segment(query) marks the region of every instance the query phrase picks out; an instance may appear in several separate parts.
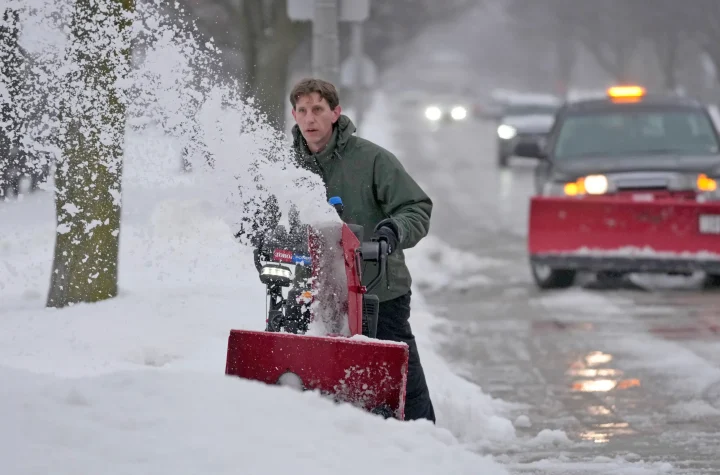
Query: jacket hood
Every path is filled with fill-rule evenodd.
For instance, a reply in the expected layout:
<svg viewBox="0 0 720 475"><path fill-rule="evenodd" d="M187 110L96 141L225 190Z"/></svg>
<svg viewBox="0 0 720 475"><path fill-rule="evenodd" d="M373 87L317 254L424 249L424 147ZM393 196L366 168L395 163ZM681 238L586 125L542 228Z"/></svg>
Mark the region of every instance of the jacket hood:
<svg viewBox="0 0 720 475"><path fill-rule="evenodd" d="M333 127L334 131L337 135L335 146L335 151L342 153L350 139L357 129L350 118L345 115L340 115ZM312 155L303 136L297 124L292 127L293 143L293 147L305 156Z"/></svg>

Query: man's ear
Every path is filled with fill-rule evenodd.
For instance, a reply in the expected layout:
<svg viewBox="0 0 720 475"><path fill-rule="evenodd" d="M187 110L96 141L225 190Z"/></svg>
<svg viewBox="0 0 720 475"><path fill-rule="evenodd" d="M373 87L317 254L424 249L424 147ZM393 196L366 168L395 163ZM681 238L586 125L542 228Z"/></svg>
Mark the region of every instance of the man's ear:
<svg viewBox="0 0 720 475"><path fill-rule="evenodd" d="M291 111L292 113L293 118L297 121L296 112L295 108L293 107Z"/></svg>
<svg viewBox="0 0 720 475"><path fill-rule="evenodd" d="M333 118L332 122L334 123L338 120L340 115L341 115L342 110L340 105L338 105L333 111Z"/></svg>

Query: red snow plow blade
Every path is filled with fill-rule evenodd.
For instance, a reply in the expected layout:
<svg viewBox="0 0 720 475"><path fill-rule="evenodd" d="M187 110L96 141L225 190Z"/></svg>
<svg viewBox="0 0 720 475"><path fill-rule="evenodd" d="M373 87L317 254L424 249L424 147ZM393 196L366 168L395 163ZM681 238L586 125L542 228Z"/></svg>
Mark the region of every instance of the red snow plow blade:
<svg viewBox="0 0 720 475"><path fill-rule="evenodd" d="M664 199L643 202L609 197L573 198L552 197L532 197L530 202L528 248L532 262L558 269L600 271L683 273L698 271L720 274L720 202L701 202L672 199Z"/></svg>
<svg viewBox="0 0 720 475"><path fill-rule="evenodd" d="M362 285L361 269L364 261L379 260L378 268L384 273L385 243L361 243L347 224L338 229L310 230L308 240L312 267L314 300L311 312L313 321L322 321L326 333L319 336L272 331L230 330L225 374L267 383L293 386L305 390L316 390L338 401L346 402L384 416L404 420L404 412L408 362L408 348L406 344L375 339L378 303L377 298L367 292L380 281L379 277L367 288Z"/></svg>
<svg viewBox="0 0 720 475"><path fill-rule="evenodd" d="M273 384L302 385L303 390L317 390L340 401L347 402L360 406L369 411L380 412L385 408L393 412L393 416L402 419L404 415L404 404L407 364L407 347L395 343L340 337L325 337L256 331L232 330L229 340L226 374ZM288 372L296 376L281 380Z"/></svg>

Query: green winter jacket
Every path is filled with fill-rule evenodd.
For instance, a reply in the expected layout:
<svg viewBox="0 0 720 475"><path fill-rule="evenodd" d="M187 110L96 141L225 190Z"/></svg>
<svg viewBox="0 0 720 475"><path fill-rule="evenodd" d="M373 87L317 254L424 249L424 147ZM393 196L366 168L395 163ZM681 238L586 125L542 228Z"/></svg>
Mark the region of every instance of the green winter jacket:
<svg viewBox="0 0 720 475"><path fill-rule="evenodd" d="M428 233L433 204L430 198L405 170L397 158L389 151L369 141L354 135L356 128L347 116L341 115L334 127L333 136L325 149L315 155L310 152L298 126L293 127L292 132L294 140L293 145L297 154L298 165L319 174L324 181L327 197L339 196L344 203L343 219L346 223L362 225L364 229L364 240L369 241L377 227L389 220L395 223L399 233L399 246L388 259L389 288L386 278L373 291L382 302L404 295L410 290L412 281L409 270L406 265L403 250L414 247ZM367 264L363 273L363 284L367 285L377 274L377 265Z"/></svg>

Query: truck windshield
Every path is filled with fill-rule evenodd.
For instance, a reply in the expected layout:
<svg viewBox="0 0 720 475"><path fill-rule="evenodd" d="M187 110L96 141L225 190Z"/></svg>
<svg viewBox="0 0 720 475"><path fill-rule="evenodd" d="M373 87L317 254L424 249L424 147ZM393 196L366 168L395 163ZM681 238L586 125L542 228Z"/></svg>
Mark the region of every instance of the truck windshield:
<svg viewBox="0 0 720 475"><path fill-rule="evenodd" d="M683 155L719 153L719 146L713 126L708 116L702 110L690 109L677 109L673 110L652 110L592 112L569 115L564 120L555 143L554 157L559 160L563 160L586 157L679 154Z"/></svg>

